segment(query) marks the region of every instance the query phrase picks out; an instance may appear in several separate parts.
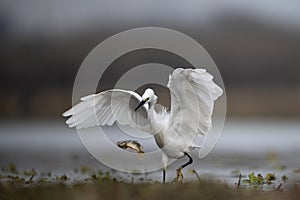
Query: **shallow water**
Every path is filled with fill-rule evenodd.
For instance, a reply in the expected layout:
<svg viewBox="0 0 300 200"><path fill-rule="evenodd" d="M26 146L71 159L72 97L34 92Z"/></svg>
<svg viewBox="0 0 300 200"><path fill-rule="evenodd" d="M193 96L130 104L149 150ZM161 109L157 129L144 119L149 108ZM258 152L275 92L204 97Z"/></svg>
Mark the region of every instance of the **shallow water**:
<svg viewBox="0 0 300 200"><path fill-rule="evenodd" d="M248 120L227 120L222 134L217 144L214 149L208 156L201 160L197 159L197 152L192 153L194 160L194 164L184 170L185 181L194 180L198 179L190 170L195 169L202 179L210 179L225 182L233 186L238 180L236 175L231 172L238 169L245 176L253 171L257 174L260 173L264 176L268 173L274 173L278 178L274 183L266 187L273 188L281 182L280 177L284 175L288 176L288 183L285 184L286 187L291 184L300 179L300 173L294 173L293 170L300 167L300 125L299 120L268 120L264 119ZM97 169L105 171L110 171L113 176L126 181L161 181L161 170L145 174L138 174L120 173L105 166L91 156L82 144L76 130L67 128L63 121L40 120L38 121L2 121L0 124L0 167L6 166L12 162L21 170L31 169L34 168L39 172L52 172L53 176L66 174L73 180L82 180L90 176L89 172L86 174L75 172L74 169L79 169L83 166L88 166L94 171ZM167 174L167 180L172 181L175 176L175 169L186 161L185 157L173 163L168 169ZM122 133L116 133L114 127L106 129L113 131L111 140L116 140L119 138L126 139ZM147 149L156 148L155 143L151 144L146 143ZM247 179L246 176L241 179Z"/></svg>

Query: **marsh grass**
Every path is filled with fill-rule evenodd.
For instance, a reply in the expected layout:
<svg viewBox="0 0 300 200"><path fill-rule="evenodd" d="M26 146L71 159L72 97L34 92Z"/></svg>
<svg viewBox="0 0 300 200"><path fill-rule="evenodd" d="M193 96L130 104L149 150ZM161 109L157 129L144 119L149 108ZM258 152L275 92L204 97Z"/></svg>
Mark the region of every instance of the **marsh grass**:
<svg viewBox="0 0 300 200"><path fill-rule="evenodd" d="M272 190L261 190L261 186L265 184L271 184L277 179L274 173L269 173L264 177L259 174L251 173L247 176L242 177L249 177L241 182L242 174L236 177L238 182L236 187L230 186L223 182L204 179L199 176L194 169L193 172L199 181L189 182L181 184L170 184L172 183L163 184L155 182L129 183L123 182L112 177L110 173L92 169L91 167L83 166L77 172L89 176L83 180L74 180L66 174L58 175L54 175L50 172L39 172L34 169L21 171L12 163L2 169L0 176L0 200L21 199L39 200L58 199L104 199L108 200L113 199L168 199L212 199L216 200L220 199L224 200L245 199L264 199L268 200L287 199L299 199L300 193L300 189L297 184L292 188L283 191L282 187L288 177L281 177L281 181L279 185ZM239 170L232 174L235 175L240 171Z"/></svg>

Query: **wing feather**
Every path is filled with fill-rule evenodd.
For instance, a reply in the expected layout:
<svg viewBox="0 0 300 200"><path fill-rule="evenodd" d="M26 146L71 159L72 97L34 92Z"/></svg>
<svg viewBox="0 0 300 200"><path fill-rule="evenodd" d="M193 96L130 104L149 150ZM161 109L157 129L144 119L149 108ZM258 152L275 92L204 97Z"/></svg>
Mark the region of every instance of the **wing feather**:
<svg viewBox="0 0 300 200"><path fill-rule="evenodd" d="M134 128L137 128L143 131L148 132L150 131L149 125L148 114L148 105L145 105L136 111L134 111L135 108L139 103L142 99L142 97L136 93L132 91L117 89L109 90L96 94L92 94L81 98L81 102L76 105L67 111L63 113L63 116L70 118L65 122L70 127L76 127L77 129L90 127L98 125L112 125L116 122L122 125L128 125Z"/></svg>
<svg viewBox="0 0 300 200"><path fill-rule="evenodd" d="M213 82L213 76L204 69L187 69L177 68L169 77L168 86L170 90L171 94L171 110L169 123L170 123L169 127L171 127L178 133L193 135L197 134L204 135L208 133L211 128L211 118L213 111L214 102L218 97L222 95L223 91L218 85Z"/></svg>

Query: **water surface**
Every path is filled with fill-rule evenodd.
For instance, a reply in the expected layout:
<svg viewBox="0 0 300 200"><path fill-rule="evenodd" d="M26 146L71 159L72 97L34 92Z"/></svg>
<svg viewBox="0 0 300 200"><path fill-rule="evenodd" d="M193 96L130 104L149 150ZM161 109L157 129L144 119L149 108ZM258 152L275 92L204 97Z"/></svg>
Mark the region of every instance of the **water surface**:
<svg viewBox="0 0 300 200"><path fill-rule="evenodd" d="M238 179L232 171L237 170L241 172L244 176L253 171L265 175L268 173L275 173L278 178L276 184L280 183L280 177L284 175L288 176L288 184L293 184L295 181L300 180L300 174L293 171L300 167L300 125L299 120L284 120L246 119L242 120L232 119L227 121L220 139L214 149L208 156L201 160L197 159L198 152L193 152L194 164L184 170L185 180L197 180L196 176L190 172L193 168L199 173L201 178L222 181L234 185ZM19 170L23 170L35 168L39 172L52 172L53 176L67 174L71 179L82 180L91 175L89 173L85 174L79 173L75 170L87 165L93 170L111 171L112 175L118 178L129 181L161 181L161 170L146 174L138 174L120 173L105 166L92 157L85 148L80 140L76 130L68 128L63 121L47 120L40 120L38 121L2 121L0 124L0 167L6 166L10 163L15 163ZM186 161L185 157L173 163L168 169L167 174L167 180L172 181L175 176L175 169ZM120 139L129 139L128 136L117 131L116 127L110 127L106 131L111 131L111 140L114 142ZM146 150L157 149L155 142L148 142L144 144ZM112 159L115 155L110 155ZM109 154L109 150L105 153Z"/></svg>

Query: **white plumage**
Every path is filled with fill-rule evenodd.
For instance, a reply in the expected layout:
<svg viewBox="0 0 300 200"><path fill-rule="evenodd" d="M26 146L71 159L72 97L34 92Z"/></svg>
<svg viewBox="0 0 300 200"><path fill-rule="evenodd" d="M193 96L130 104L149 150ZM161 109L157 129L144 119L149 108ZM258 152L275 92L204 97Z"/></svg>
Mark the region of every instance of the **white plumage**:
<svg viewBox="0 0 300 200"><path fill-rule="evenodd" d="M187 154L195 148L202 148L193 142L197 134L204 135L210 131L212 125L211 118L213 112L214 102L223 92L221 88L213 82L213 76L204 69L187 69L177 68L169 77L168 87L171 94L171 111L169 112L164 108L158 113L155 108L157 97L152 89L147 89L142 96L132 91L117 89L108 90L98 94L94 94L81 98L81 102L62 114L66 117L70 117L66 122L69 127L76 127L77 129L90 127L98 125L112 125L116 122L122 125L128 125L153 135L158 146L162 149L163 153L162 161L164 165L163 176L163 181L165 181L165 170L167 166L168 158L180 158L186 155L190 158L189 162L181 166L177 172L177 178L182 176L181 169L192 162L192 158Z"/></svg>
<svg viewBox="0 0 300 200"><path fill-rule="evenodd" d="M149 128L149 122L147 114L148 109L148 105L146 104L137 112L134 111L134 107L139 104L143 97L132 91L117 89L113 89L102 92L98 94L94 94L87 96L81 98L81 102L69 110L62 114L64 117L71 116L66 122L69 127L76 127L77 129L86 128L98 125L102 126L107 125L111 126L116 121L122 125L128 125L134 128L139 128L144 131L147 132Z"/></svg>

